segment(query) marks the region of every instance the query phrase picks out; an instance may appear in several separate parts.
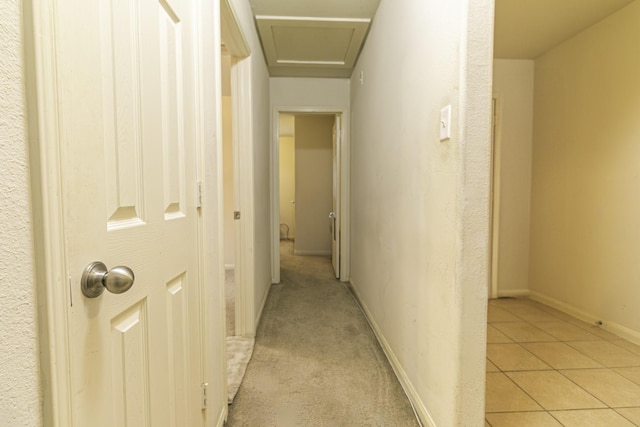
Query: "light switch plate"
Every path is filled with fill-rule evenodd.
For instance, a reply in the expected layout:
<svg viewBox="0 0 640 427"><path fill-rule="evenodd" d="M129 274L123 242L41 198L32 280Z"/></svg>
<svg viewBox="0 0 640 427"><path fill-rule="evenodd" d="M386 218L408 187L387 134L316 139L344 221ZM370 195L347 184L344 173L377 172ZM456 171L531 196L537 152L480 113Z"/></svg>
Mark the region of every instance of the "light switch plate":
<svg viewBox="0 0 640 427"><path fill-rule="evenodd" d="M451 105L448 105L440 110L440 141L444 141L451 138Z"/></svg>

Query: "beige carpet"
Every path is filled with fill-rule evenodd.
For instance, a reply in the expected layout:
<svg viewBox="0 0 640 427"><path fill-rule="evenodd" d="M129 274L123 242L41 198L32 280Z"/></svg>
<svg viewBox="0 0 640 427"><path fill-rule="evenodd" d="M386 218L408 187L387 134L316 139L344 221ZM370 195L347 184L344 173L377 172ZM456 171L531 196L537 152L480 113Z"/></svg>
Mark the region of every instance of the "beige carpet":
<svg viewBox="0 0 640 427"><path fill-rule="evenodd" d="M235 270L225 270L225 286L226 320L226 336L233 336L235 332Z"/></svg>
<svg viewBox="0 0 640 427"><path fill-rule="evenodd" d="M294 257L289 242L283 242L281 266L282 284L272 286L258 331L252 359L247 369L244 380L230 408L227 426L418 426L412 408L366 320L346 288L332 277L330 259L323 257Z"/></svg>
<svg viewBox="0 0 640 427"><path fill-rule="evenodd" d="M252 354L255 340L253 338L234 336L227 336L227 377L228 399L228 404L232 403L245 374L246 369Z"/></svg>

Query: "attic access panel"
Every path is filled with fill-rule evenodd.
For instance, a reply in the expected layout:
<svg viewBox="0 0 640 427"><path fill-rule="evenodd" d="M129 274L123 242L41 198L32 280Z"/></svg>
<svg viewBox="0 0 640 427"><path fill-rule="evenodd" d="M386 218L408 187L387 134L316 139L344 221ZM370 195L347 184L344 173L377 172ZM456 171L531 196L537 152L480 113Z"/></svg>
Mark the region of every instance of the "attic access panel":
<svg viewBox="0 0 640 427"><path fill-rule="evenodd" d="M322 18L262 16L257 16L256 21L271 76L308 76L349 77L354 66L369 26L371 19Z"/></svg>

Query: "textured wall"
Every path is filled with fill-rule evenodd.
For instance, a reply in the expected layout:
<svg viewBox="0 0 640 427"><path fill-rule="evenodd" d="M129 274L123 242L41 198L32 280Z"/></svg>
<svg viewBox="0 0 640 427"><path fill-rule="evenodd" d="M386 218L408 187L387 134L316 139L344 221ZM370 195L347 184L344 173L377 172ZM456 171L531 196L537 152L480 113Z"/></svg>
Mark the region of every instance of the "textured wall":
<svg viewBox="0 0 640 427"><path fill-rule="evenodd" d="M491 29L493 5L490 1L382 0L351 80L352 133L351 139L351 281L375 324L395 357L425 425L450 426L479 426L484 416L484 365L487 291L488 194L491 87ZM440 108L452 105L452 139L443 142L439 139Z"/></svg>
<svg viewBox="0 0 640 427"><path fill-rule="evenodd" d="M10 426L35 426L41 423L36 307L34 292L34 269L31 232L31 222L28 161L25 128L22 64L21 17L20 10L22 3L18 0L3 0L0 4L0 208L0 358L0 424Z"/></svg>

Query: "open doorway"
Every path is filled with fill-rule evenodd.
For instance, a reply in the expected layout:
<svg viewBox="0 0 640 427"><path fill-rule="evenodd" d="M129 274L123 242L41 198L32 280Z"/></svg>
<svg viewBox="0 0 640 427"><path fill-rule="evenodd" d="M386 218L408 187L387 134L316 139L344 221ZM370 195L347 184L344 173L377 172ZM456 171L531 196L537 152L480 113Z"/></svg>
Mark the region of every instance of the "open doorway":
<svg viewBox="0 0 640 427"><path fill-rule="evenodd" d="M274 218L277 224L278 236L277 246L273 252L287 251L287 254L301 256L310 255L331 257L336 278L341 278L341 227L342 221L341 208L341 151L344 147L342 137L342 114L333 112L306 112L287 111L277 113L277 144L278 162L273 165L278 171L275 186L278 191L274 197L276 208ZM276 266L279 278L279 255Z"/></svg>
<svg viewBox="0 0 640 427"><path fill-rule="evenodd" d="M295 224L295 201L296 197L295 176L296 171L295 162L295 115L291 114L280 114L279 121L279 166L279 185L280 193L279 197L280 215L279 223L280 229L280 240L293 244L295 240L296 225Z"/></svg>
<svg viewBox="0 0 640 427"><path fill-rule="evenodd" d="M535 422L524 406L536 400L547 413L536 414L536 422L570 424L568 413L581 425L640 425L640 411L620 409L620 402L639 402L640 392L638 378L628 375L640 365L640 326L633 302L638 300L638 263L628 257L638 250L636 186L638 146L634 141L640 127L631 112L637 110L640 88L637 80L638 62L629 58L640 33L636 24L640 18L640 2L621 1L599 3L598 7L610 8L599 14L595 3L575 5L583 17L589 14L593 17L578 28L576 14L566 15L571 22L557 21L573 27L571 35L526 54L508 49L511 40L518 40L517 47L532 47L552 34L547 26L538 25L534 16L559 16L558 10L543 9L529 10L520 5L511 10L509 2L496 3L496 58L494 62L494 94L499 96L499 144L500 182L500 256L498 266L497 296L526 298L503 298L489 301L487 349L487 421L494 426L507 418L502 413L508 410L510 423ZM565 399L568 394L598 397L609 409L597 413L567 399L562 412L547 411L557 404L549 396ZM617 402L601 391L604 383L615 383ZM530 383L545 377L545 392L530 389ZM510 32L526 20L529 30L518 36ZM519 410L511 406L523 393ZM569 2L555 2L553 7L564 8Z"/></svg>

